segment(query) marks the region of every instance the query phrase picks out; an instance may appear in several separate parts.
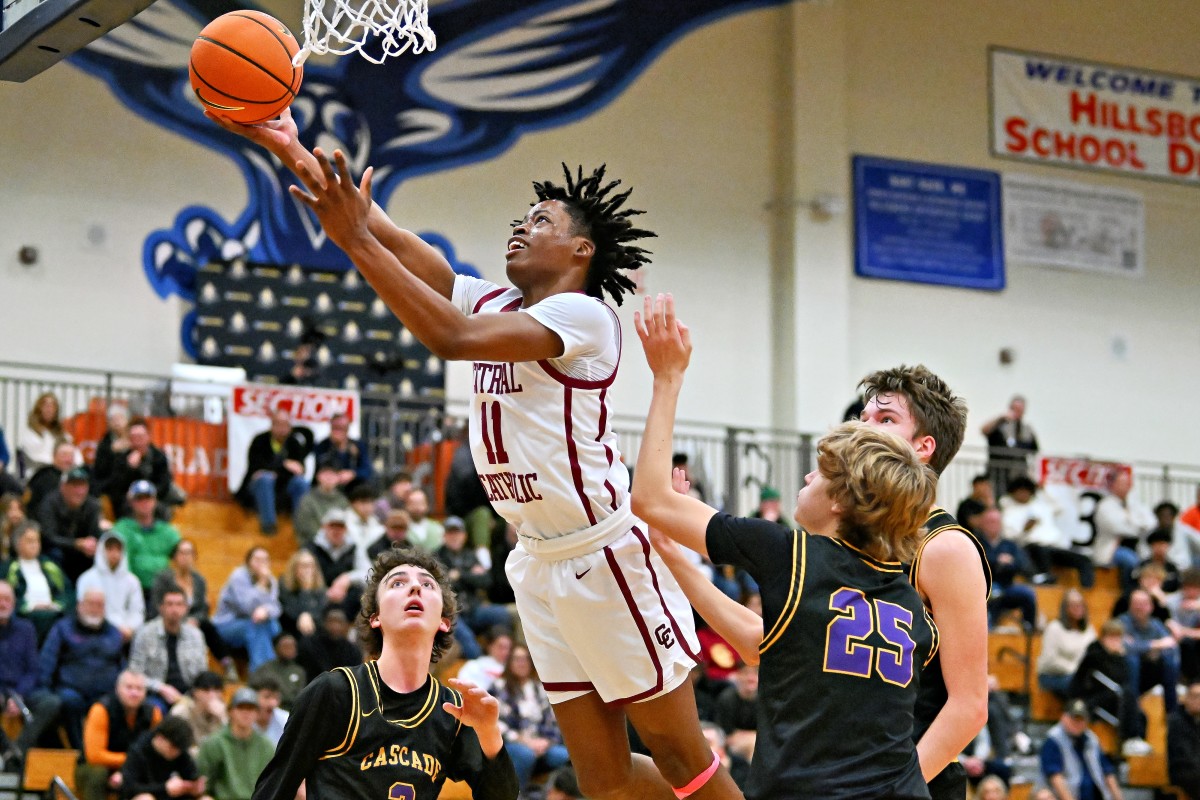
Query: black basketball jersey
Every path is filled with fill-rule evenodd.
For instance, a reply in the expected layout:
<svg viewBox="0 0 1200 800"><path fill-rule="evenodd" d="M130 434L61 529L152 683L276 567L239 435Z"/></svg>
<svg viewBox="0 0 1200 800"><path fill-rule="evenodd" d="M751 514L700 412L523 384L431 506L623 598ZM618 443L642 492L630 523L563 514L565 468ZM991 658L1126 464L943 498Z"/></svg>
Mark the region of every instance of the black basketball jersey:
<svg viewBox="0 0 1200 800"><path fill-rule="evenodd" d="M341 667L321 675L302 692L272 760L258 780L253 800L291 800L301 779L306 779L308 800L436 800L446 778L468 781L476 798L511 800L517 796L517 781L511 762L503 749L494 759L486 759L473 729L463 725L441 707L445 702L461 705L460 695L431 676L419 690L406 694L394 692L381 680L375 660L352 667Z"/></svg>
<svg viewBox="0 0 1200 800"><path fill-rule="evenodd" d="M925 546L935 537L949 531L961 531L978 550L985 580L986 597L990 597L992 582L991 572L982 543L972 532L959 524L953 515L937 506L930 511L925 527L927 531L907 572L913 585L920 593L920 565ZM920 686L915 710L914 741L918 741L929 727L948 699L948 694L943 675L940 657L936 654L922 672Z"/></svg>
<svg viewBox="0 0 1200 800"><path fill-rule="evenodd" d="M800 532L757 519L735 518L724 513L715 515L708 525L706 543L713 562L741 566L758 582L762 598L764 635L760 648L758 735L745 797L785 800L821 800L929 797L912 738L913 712L922 667L937 650L937 631L899 562L881 562L837 539Z"/></svg>

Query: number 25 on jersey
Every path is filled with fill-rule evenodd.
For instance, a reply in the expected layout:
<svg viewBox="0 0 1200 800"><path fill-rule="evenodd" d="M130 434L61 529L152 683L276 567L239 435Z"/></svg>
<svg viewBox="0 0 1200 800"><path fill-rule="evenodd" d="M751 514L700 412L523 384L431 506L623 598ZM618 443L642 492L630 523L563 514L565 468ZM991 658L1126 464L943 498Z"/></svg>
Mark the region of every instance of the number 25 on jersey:
<svg viewBox="0 0 1200 800"><path fill-rule="evenodd" d="M913 679L913 662L916 645L910 635L913 619L911 611L899 605L877 599L868 600L861 590L843 587L830 594L829 608L838 613L827 627L824 671L850 675L870 679L874 673L886 682L904 687ZM865 641L875 632L887 645L874 646Z"/></svg>

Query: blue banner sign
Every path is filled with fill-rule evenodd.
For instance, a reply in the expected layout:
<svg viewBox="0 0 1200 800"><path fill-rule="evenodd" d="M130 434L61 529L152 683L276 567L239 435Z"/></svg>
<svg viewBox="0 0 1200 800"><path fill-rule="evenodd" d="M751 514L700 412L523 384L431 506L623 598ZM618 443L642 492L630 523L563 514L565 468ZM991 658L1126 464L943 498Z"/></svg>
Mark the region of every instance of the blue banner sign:
<svg viewBox="0 0 1200 800"><path fill-rule="evenodd" d="M997 172L861 156L853 157L855 222L855 271L860 276L1000 291L1005 285L1005 277L1001 217L1001 181Z"/></svg>

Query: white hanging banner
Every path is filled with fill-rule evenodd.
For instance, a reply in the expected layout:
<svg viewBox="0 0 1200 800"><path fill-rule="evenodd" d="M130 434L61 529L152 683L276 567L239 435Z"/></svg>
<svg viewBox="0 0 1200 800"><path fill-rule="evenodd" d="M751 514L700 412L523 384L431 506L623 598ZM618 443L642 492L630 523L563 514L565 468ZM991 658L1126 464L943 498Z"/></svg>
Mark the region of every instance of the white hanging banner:
<svg viewBox="0 0 1200 800"><path fill-rule="evenodd" d="M1037 466L1037 477L1043 494L1056 508L1055 523L1074 545L1090 546L1096 536L1093 521L1096 505L1107 493L1108 482L1113 474L1120 472L1133 472L1130 464L1096 461L1085 458L1055 457L1040 457Z"/></svg>
<svg viewBox="0 0 1200 800"><path fill-rule="evenodd" d="M1145 210L1142 195L1132 192L1078 182L1004 174L1002 181L1003 188L1004 240L1006 263L1021 262L1136 277L1144 276L1144 250Z"/></svg>
<svg viewBox="0 0 1200 800"><path fill-rule="evenodd" d="M1189 183L1200 183L1200 78L998 48L990 49L991 151L995 156Z"/></svg>
<svg viewBox="0 0 1200 800"><path fill-rule="evenodd" d="M336 414L346 414L350 423L349 437L357 439L360 435L361 406L358 392L308 387L259 384L233 386L228 421L228 483L231 493L238 490L246 473L248 449L254 437L270 428L270 416L277 408L289 412L294 427L305 427L312 431L314 444L328 437L330 430L330 419ZM306 472L311 479L313 469L313 459L310 455L306 462Z"/></svg>

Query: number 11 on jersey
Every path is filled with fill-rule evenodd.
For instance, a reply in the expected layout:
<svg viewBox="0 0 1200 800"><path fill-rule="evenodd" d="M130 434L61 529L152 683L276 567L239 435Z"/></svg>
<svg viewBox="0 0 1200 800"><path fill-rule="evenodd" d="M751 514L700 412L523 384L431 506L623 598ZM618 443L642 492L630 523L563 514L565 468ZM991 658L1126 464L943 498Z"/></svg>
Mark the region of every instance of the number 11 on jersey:
<svg viewBox="0 0 1200 800"><path fill-rule="evenodd" d="M489 464L505 464L509 462L509 457L504 446L501 422L501 407L499 402L493 402L483 401L480 407L480 427L483 443Z"/></svg>

